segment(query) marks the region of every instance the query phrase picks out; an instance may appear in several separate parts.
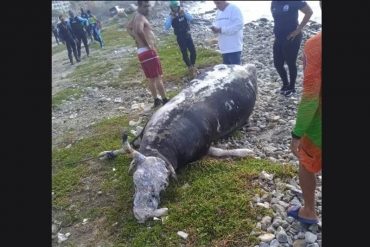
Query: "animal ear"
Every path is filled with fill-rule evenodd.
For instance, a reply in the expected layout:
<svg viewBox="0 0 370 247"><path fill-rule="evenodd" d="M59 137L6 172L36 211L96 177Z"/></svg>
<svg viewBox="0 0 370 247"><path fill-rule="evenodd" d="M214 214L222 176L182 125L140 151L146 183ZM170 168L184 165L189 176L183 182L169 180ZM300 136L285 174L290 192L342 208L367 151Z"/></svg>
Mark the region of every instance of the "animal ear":
<svg viewBox="0 0 370 247"><path fill-rule="evenodd" d="M138 163L139 164L145 161L146 157L142 154L136 151L133 151L131 154L133 155L133 159L130 164L128 171L128 172L131 176L136 169Z"/></svg>
<svg viewBox="0 0 370 247"><path fill-rule="evenodd" d="M135 159L133 159L130 164L128 171L129 175L132 175L134 170L135 170L135 169L137 165L137 162L136 164Z"/></svg>

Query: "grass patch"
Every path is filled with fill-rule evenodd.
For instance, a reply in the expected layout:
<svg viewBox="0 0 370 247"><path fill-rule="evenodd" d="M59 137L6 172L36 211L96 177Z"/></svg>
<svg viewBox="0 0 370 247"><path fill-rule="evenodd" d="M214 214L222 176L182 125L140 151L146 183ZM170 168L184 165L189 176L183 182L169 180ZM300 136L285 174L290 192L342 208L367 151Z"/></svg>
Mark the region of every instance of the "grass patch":
<svg viewBox="0 0 370 247"><path fill-rule="evenodd" d="M108 219L103 228L111 232L114 246L178 246L182 244L189 246L253 246L259 243L256 235L251 234L257 222L257 216L271 215L270 211L263 208L250 206L253 196L261 191L255 180L260 172L264 170L282 179L291 177L296 174L296 167L285 165L277 165L265 160L259 160L250 158L233 160L219 160L207 158L190 165L178 171L178 182L171 180L170 185L162 196L160 207L169 207L169 216L163 225L160 221L149 221L144 224L138 224L132 212L134 188L131 177L127 171L131 158L125 155L110 161L101 162L101 167L106 171L100 174L102 183L100 188L104 194L110 194L114 201L109 201L99 205L92 206L86 211L72 217L80 219L87 216L95 218L104 216ZM54 193L53 204L66 208L71 201L82 208L87 202L72 199L72 192L80 191L79 182L81 178L94 176L93 173L86 172L85 165L81 164L65 164L73 161L77 161L89 157L96 156L99 152L118 148L121 144L120 136L122 127L127 126L129 119L124 116L106 120L94 126L94 131L98 136L87 138L76 143L69 149L54 150L52 158L54 171L52 186ZM176 233L181 230L189 233L189 237L186 241L179 238ZM113 229L112 225L117 222L119 227ZM190 186L184 188L185 183Z"/></svg>
<svg viewBox="0 0 370 247"><path fill-rule="evenodd" d="M76 167L63 167L56 172L53 176L52 183L52 191L54 192L53 201L53 205L59 207L66 207L69 203L69 199L68 195L78 186L80 179L82 175L86 170L84 166L78 166Z"/></svg>
<svg viewBox="0 0 370 247"><path fill-rule="evenodd" d="M70 97L74 97L76 99L80 98L82 94L82 90L81 89L73 88L68 88L66 89L61 91L55 94L52 98L52 106L55 107L61 104L64 100L68 100Z"/></svg>
<svg viewBox="0 0 370 247"><path fill-rule="evenodd" d="M66 51L67 50L65 45L60 42L60 44L53 47L52 48L52 55L54 55L64 50Z"/></svg>
<svg viewBox="0 0 370 247"><path fill-rule="evenodd" d="M119 199L119 206L112 212L111 219L115 221L119 220L121 231L117 237L117 243L124 242L131 246L178 246L185 242L187 246L252 246L260 242L255 236L250 233L254 230L258 215L269 215L270 211L259 207L250 207L250 202L259 189L253 182L261 171L265 170L283 178L290 177L295 174L295 170L289 166L274 165L265 160L246 159L228 162L211 159L207 159L198 162L180 171L178 175L178 182L171 181L171 184L162 197L161 205L170 209L168 218L164 224L156 221L149 221L143 225L137 223L132 213L132 196L134 192L132 178L127 175L127 167L130 160L122 160L124 169L118 169L117 177L118 182L115 186L117 195ZM189 238L185 241L180 239L175 233L181 230L189 233ZM186 188L182 187L187 183L191 186ZM119 219L121 214L125 215L124 219Z"/></svg>
<svg viewBox="0 0 370 247"><path fill-rule="evenodd" d="M178 94L179 94L181 90L179 89L177 90L167 91L166 94L169 99L173 98L174 97Z"/></svg>
<svg viewBox="0 0 370 247"><path fill-rule="evenodd" d="M77 65L77 66L74 71L70 74L68 76L70 79L75 80L79 82L85 81L85 84L88 85L92 84L92 79L95 79L108 72L114 68L114 63L109 61L103 60L102 61L99 57L93 56L95 57L90 57L86 63ZM93 45L98 46L98 43Z"/></svg>
<svg viewBox="0 0 370 247"><path fill-rule="evenodd" d="M102 33L103 39L105 43L106 47L123 46L135 46L135 43L133 39L127 32L125 29L122 29L122 25L117 23L104 28Z"/></svg>
<svg viewBox="0 0 370 247"><path fill-rule="evenodd" d="M68 149L59 149L53 150L52 157L53 168L57 168L66 166L66 164L74 163L92 157L96 157L102 151L107 150L111 150L113 147L118 149L121 145L120 140L121 136L122 128L128 125L129 120L126 116L122 116L104 120L93 127L92 132L96 134L92 137L81 140L74 145ZM71 164L72 167L77 164Z"/></svg>

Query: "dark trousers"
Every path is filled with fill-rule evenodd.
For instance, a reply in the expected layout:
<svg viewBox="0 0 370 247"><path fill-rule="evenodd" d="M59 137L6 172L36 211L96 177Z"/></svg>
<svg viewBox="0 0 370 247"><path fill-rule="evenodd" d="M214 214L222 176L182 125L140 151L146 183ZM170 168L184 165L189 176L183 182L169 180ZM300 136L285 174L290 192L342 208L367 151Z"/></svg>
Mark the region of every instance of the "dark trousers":
<svg viewBox="0 0 370 247"><path fill-rule="evenodd" d="M300 46L302 39L302 33L298 35L292 40L288 40L285 38L280 39L276 38L275 39L273 47L273 53L274 65L283 82L283 86L291 90L295 89L295 86L297 74L297 69L296 62ZM289 76L290 80L288 82L287 72L284 67L285 62L287 63L289 71Z"/></svg>
<svg viewBox="0 0 370 247"><path fill-rule="evenodd" d="M226 64L236 64L240 65L241 63L241 51L237 52L227 53L222 54L223 59L223 63Z"/></svg>
<svg viewBox="0 0 370 247"><path fill-rule="evenodd" d="M87 56L89 56L89 47L86 34L85 33L81 33L81 34L76 35L77 39L77 50L78 56L80 59L81 55L81 41L83 42Z"/></svg>
<svg viewBox="0 0 370 247"><path fill-rule="evenodd" d="M74 58L75 56L76 61L80 61L80 60L78 56L77 51L76 44L74 40L66 40L65 42L68 52L68 56L71 63L72 64L73 64L73 60L72 53L73 51Z"/></svg>
<svg viewBox="0 0 370 247"><path fill-rule="evenodd" d="M57 32L53 32L57 45L59 45L58 33Z"/></svg>
<svg viewBox="0 0 370 247"><path fill-rule="evenodd" d="M192 66L195 64L196 58L196 52L195 47L191 36L190 34L184 37L182 36L177 36L177 42L180 48L182 54L183 60L188 67ZM190 58L189 60L188 52L188 50L190 54Z"/></svg>

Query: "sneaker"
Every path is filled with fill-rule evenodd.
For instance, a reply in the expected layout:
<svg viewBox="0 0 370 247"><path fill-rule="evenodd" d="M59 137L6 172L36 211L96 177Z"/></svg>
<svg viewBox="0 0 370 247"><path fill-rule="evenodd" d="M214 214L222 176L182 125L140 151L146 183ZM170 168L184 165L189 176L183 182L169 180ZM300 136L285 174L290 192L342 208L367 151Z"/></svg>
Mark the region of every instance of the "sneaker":
<svg viewBox="0 0 370 247"><path fill-rule="evenodd" d="M281 89L280 90L280 94L285 95L286 91L288 90L288 86L287 85L283 85Z"/></svg>
<svg viewBox="0 0 370 247"><path fill-rule="evenodd" d="M296 91L295 89L288 89L290 90L286 90L284 94L284 96L289 97L293 95Z"/></svg>
<svg viewBox="0 0 370 247"><path fill-rule="evenodd" d="M161 105L162 103L162 102L159 98L155 98L157 99L154 99L154 104L152 108L155 108Z"/></svg>
<svg viewBox="0 0 370 247"><path fill-rule="evenodd" d="M167 98L163 98L162 101L163 106L165 104L169 101Z"/></svg>

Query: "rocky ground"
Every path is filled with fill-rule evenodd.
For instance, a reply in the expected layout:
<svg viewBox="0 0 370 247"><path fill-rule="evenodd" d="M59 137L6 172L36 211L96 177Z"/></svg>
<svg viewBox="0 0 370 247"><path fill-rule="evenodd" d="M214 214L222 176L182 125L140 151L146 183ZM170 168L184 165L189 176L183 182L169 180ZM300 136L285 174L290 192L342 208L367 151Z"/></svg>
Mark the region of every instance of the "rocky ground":
<svg viewBox="0 0 370 247"><path fill-rule="evenodd" d="M289 150L290 134L295 122L296 110L302 91L303 72L302 57L303 43L321 29L321 24L310 21L304 30L304 37L297 61L298 65L297 92L294 96L288 98L277 93L281 86L281 81L273 65L272 48L274 38L272 30L274 24L266 19L260 19L245 25L244 32L244 49L242 55L243 63L252 63L257 67L258 87L258 96L256 104L248 125L241 130L239 134L214 144L223 148L245 147L253 150L256 158L267 158L275 162L298 164L297 160ZM99 81L99 86L81 88L79 84L67 79L68 74L72 73L75 67L70 65L65 51L52 55L52 91L53 95L68 87L80 88L82 92L82 97L66 101L52 110L52 135L53 147L68 147L78 140L91 135L89 127L103 119L120 115L124 113L134 113L144 121L132 124L141 128L150 115L149 109L152 102L149 92L140 84L141 74L136 81L130 82L130 86L123 90L119 90L108 86L109 80L115 77L122 67L115 67L106 74L106 80ZM272 178L270 174L262 173L259 180L260 186L265 189L266 194L260 198L255 196L254 206L268 207L273 209L275 213L274 217L265 216L260 219L255 232L261 240L260 247L275 246L321 246L321 224L307 229L291 218L286 216L286 210L289 204L298 204L302 203L301 191L296 177L288 184ZM206 19L215 14L213 10L205 14L194 15L194 23L191 28L193 37L196 47L203 46L217 48L213 35L208 31L212 21ZM105 50L92 51L92 56L101 56L108 60L113 61L134 55L135 47L124 47L120 49L110 50L108 46ZM163 20L168 13L164 10L158 9L152 17L152 22L159 39L165 34L162 30ZM318 176L318 186L316 192L318 212L321 218L321 176ZM166 83L167 89L175 89L179 86ZM65 134L70 132L73 137L66 142ZM68 236L58 234L60 241Z"/></svg>

